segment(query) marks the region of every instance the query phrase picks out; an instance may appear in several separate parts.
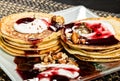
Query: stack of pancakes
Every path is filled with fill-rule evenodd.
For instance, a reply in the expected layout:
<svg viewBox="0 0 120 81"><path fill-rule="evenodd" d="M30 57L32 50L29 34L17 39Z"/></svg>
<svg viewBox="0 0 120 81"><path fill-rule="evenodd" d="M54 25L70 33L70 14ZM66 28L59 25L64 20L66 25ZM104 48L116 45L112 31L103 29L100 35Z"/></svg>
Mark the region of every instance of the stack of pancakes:
<svg viewBox="0 0 120 81"><path fill-rule="evenodd" d="M64 47L64 49L68 52L81 60L95 62L107 62L116 61L120 60L120 41L119 43L120 37L120 31L119 33L120 27L120 19L113 17L109 17L105 18L101 17L97 18L89 18L67 24L63 26L64 22L64 18L60 16L56 16L51 14L42 13L24 12L25 13L13 14L2 18L0 22L0 45L3 50L12 55L17 56L24 56L35 57L40 56L47 53L58 52ZM47 27L47 29L43 28L41 28L42 25L40 25L40 27L42 32L33 33L29 33L29 31L25 31L25 33L23 32L24 30L23 28L22 31L16 30L14 26L15 26L16 22L18 25L22 23L29 23L33 21L35 20L33 19L41 19L41 20ZM34 24L30 24L33 25L34 27ZM45 30L42 31L42 29L43 29Z"/></svg>
<svg viewBox="0 0 120 81"><path fill-rule="evenodd" d="M61 42L61 43L67 51L71 54L72 54L81 60L95 62L109 62L116 61L120 60L120 41L119 43L120 37L120 31L119 33L120 27L120 20L116 18L112 17L105 18L99 17L101 18L90 18L78 21L76 21L72 23L66 25L66 28L62 29ZM110 39L105 39L104 41L104 39L100 41L98 40L94 42L91 42L94 44L88 44L89 42L84 41L88 39L87 37L83 40L84 39L80 39L80 35L81 34L78 34L79 31L81 31L82 25L81 28L79 28L81 24L79 24L83 21L91 21L93 20L94 22L98 21L98 22L100 21L109 23L109 25L105 25L108 26L112 25L114 33L115 34L111 35L111 39L109 36ZM75 28L79 30L76 32L78 33L73 35L73 27L74 29L76 25L77 26L79 27L77 28L78 27ZM82 43L77 42L76 44L77 39L78 40L82 40ZM101 43L99 45L95 44L95 42ZM85 29L87 28L83 28L82 31ZM91 35L93 34L90 34L87 36ZM94 33L93 30L92 33ZM85 38L83 37L81 37L81 38ZM94 24L93 22L92 25ZM67 31L65 30L68 29ZM85 24L84 22L83 24ZM99 26L98 27L99 29ZM104 29L103 30L104 32ZM107 30L108 32L108 29Z"/></svg>
<svg viewBox="0 0 120 81"><path fill-rule="evenodd" d="M60 51L62 48L59 40L60 36L60 31L52 31L48 29L45 30L40 33L22 33L16 30L15 31L14 25L18 20L26 18L27 19L31 18L38 19L45 19L43 18L47 19L47 20L46 24L50 24L48 25L50 26L52 22L53 19L55 23L58 23L62 25L64 23L64 19L63 18L59 16L55 16L50 14L44 13L39 13L27 12L23 12L25 13L13 14L2 18L0 24L0 41L1 39L0 44L2 49L8 53L15 56L27 56L34 57L39 56L45 53L54 52ZM23 22L25 21L20 21ZM54 20L53 18L54 16ZM27 22L26 20L25 22Z"/></svg>

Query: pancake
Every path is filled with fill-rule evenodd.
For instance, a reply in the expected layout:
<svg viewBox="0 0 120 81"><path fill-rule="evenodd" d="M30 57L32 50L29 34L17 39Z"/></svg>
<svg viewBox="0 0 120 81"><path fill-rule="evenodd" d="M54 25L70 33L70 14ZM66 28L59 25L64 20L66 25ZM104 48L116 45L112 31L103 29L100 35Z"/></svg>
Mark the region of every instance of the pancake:
<svg viewBox="0 0 120 81"><path fill-rule="evenodd" d="M74 56L81 60L91 62L112 62L119 61L120 59L120 57L116 58L96 58L86 57L75 54Z"/></svg>
<svg viewBox="0 0 120 81"><path fill-rule="evenodd" d="M120 19L112 17L102 18L104 17L101 17L97 18L89 18L78 21L75 21L71 23L65 25L65 26L61 31L61 43L65 50L79 59L84 61L97 62L111 62L120 60L120 41L119 43L120 37L119 29L120 27Z"/></svg>
<svg viewBox="0 0 120 81"><path fill-rule="evenodd" d="M65 30L64 28L62 31L61 39L72 48L75 49L79 49L77 50L82 49L84 49L89 50L87 49L92 50L101 50L108 49L117 48L115 47L119 48L120 46L119 39L120 41L120 35L119 30L120 24L120 20L117 18L107 17L109 18L90 18L79 21L74 22L67 25L66 26ZM71 38L67 39L69 38L66 38L65 31L66 28L69 28L72 26L73 27L75 27L71 25L73 24L77 24L81 22L82 21L91 21L92 20L100 22L99 21L99 20L103 21L104 23L104 21L111 25L113 28L114 33L115 31L114 37L111 37L112 40L114 38L117 43L109 45L93 45L91 44L92 45L82 44L74 44L71 40Z"/></svg>
<svg viewBox="0 0 120 81"><path fill-rule="evenodd" d="M95 55L97 56L94 55L82 53L79 51L78 51L71 49L68 48L64 45L65 50L68 52L70 53L68 54L71 54L78 58L79 60L93 62L110 62L119 61L120 59L120 54L119 54L115 56L115 54L107 55L109 56L104 55L104 54L100 56L99 54L99 56Z"/></svg>
<svg viewBox="0 0 120 81"><path fill-rule="evenodd" d="M47 49L41 50L21 50L17 49L7 46L0 41L1 48L6 52L11 55L16 56L18 56L27 57L25 56L30 57L37 57L42 55L46 53L49 53L61 51L62 49L61 45L57 45Z"/></svg>
<svg viewBox="0 0 120 81"><path fill-rule="evenodd" d="M88 53L84 52L84 50L79 49L81 50L76 50L72 49L66 44L61 41L62 44L66 51L69 52L69 53L74 55L77 54L81 56L93 58L113 58L120 57L120 49L118 49L114 51L102 53L98 53L99 54L95 53L97 54L93 54L92 52L86 52Z"/></svg>
<svg viewBox="0 0 120 81"><path fill-rule="evenodd" d="M22 43L30 43L30 41L28 40L33 39L38 39L42 42L43 41L47 41L57 38L60 34L60 32L54 32L50 30L47 29L43 31L40 33L21 33L20 31L16 31L14 26L17 22L18 20L20 23L20 19L24 20L26 23L28 19L29 23L31 19L32 21L32 17L34 19L39 19L43 18L41 19L46 19L46 24L50 26L53 19L52 20L53 16L58 18L56 18L56 21L54 18L54 22L63 24L64 23L64 19L63 18L59 16L55 16L50 14L42 13L27 12L23 12L25 13L14 14L4 17L1 19L0 26L1 27L0 30L2 36L10 40L15 41ZM23 22L22 20L21 22ZM25 18L27 19L24 19Z"/></svg>
<svg viewBox="0 0 120 81"><path fill-rule="evenodd" d="M1 36L0 40L1 44L1 48L9 54L11 55L18 56L23 56L25 57L26 55L32 57L40 56L45 53L56 52L61 50L62 48L59 41L61 33L60 29L62 28L64 23L64 19L63 17L50 14L45 13L29 12L22 12L24 13L11 14L13 15L6 16L1 19L0 24L0 36Z"/></svg>
<svg viewBox="0 0 120 81"><path fill-rule="evenodd" d="M43 38L39 38L39 42L37 44L45 43L49 43L48 42L56 39L57 40L61 34L60 31L56 32L53 32L52 34L47 31L45 31L41 33L40 36L41 37L43 37ZM32 44L32 40L30 42L29 39L35 39L38 40L38 39L37 35L36 38L28 38L28 40L23 40L25 41L21 40L20 40L16 38L12 38L9 36L5 35L2 33L1 32L1 36L5 38L14 42L20 43L23 44ZM46 38L45 39L44 36L45 34ZM31 35L32 37L32 34L28 34ZM50 36L47 35L49 34ZM46 34L47 32L48 34ZM51 31L50 30L50 32L51 32ZM50 35L50 34L51 34L52 35ZM18 36L18 35L17 34L17 36Z"/></svg>
<svg viewBox="0 0 120 81"><path fill-rule="evenodd" d="M38 45L34 45L36 46L31 45L27 44L29 45L23 44L21 44L10 41L6 40L2 38L1 39L2 43L7 46L17 49L22 50L42 50L50 48L58 45L60 42L57 40L50 41L49 43L45 43L41 44L41 43Z"/></svg>

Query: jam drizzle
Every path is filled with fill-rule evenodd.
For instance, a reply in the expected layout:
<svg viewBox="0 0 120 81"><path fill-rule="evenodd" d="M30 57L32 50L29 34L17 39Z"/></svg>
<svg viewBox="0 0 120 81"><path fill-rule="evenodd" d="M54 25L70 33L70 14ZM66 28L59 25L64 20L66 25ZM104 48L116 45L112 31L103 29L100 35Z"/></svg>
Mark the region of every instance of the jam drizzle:
<svg viewBox="0 0 120 81"><path fill-rule="evenodd" d="M29 38L28 40L31 44L30 48L33 48L34 50L26 50L24 51L26 56L29 55L33 55L31 54L35 55L33 54L39 54L40 50L36 50L38 48L37 44L42 41L41 39L33 38Z"/></svg>
<svg viewBox="0 0 120 81"><path fill-rule="evenodd" d="M45 75L43 74L39 74L41 73L38 68L34 69L32 68L34 65L34 64L39 63L41 63L41 59L38 57L15 57L14 62L16 65L17 63L17 69L16 69L18 73L22 78L24 80L30 79L34 78L39 77L40 80L41 78L41 77L47 78L48 77L49 79L49 81L53 81L54 80L59 81L63 80L61 81L70 81L70 78L66 77L68 76L61 75L57 75L56 71L54 72L53 70L53 75L47 76L45 77ZM95 72L95 66L91 63L78 60L80 59L74 58L77 63L78 64L80 69L79 74L79 75L83 77L91 74ZM52 69L54 69L52 70L56 69L56 70L60 68L55 68L50 67L46 70L44 71L48 71ZM71 68L65 68L63 69L70 70L72 72L76 71L75 70ZM18 67L19 65L20 63L22 66L23 67ZM71 55L70 57L75 57ZM28 67L32 67L31 68L30 68Z"/></svg>
<svg viewBox="0 0 120 81"><path fill-rule="evenodd" d="M30 22L34 21L35 18L25 17L27 18L23 18L16 21L17 24L25 23L26 24Z"/></svg>
<svg viewBox="0 0 120 81"><path fill-rule="evenodd" d="M112 35L107 38L95 39L90 40L89 38L87 41L87 45L113 45L118 43L119 41Z"/></svg>
<svg viewBox="0 0 120 81"><path fill-rule="evenodd" d="M33 45L35 45L42 41L42 39L34 38L29 38L28 41Z"/></svg>
<svg viewBox="0 0 120 81"><path fill-rule="evenodd" d="M57 22L52 18L51 23L50 23L44 19L40 19L47 25L48 29L49 30L50 30L54 32L56 32L62 28L63 26L63 25ZM28 38L27 42L28 40L32 46L30 46L30 48L37 49L38 48L37 44L43 41L41 40L43 39L33 38ZM35 18L25 17L27 18L22 18L16 21L17 24L21 24L22 23L26 24L31 22L35 20ZM31 50L27 50L25 51L24 51L26 56L30 54L39 54L39 50L34 50L36 51ZM54 16L54 18L55 18L55 17Z"/></svg>
<svg viewBox="0 0 120 81"><path fill-rule="evenodd" d="M26 56L28 55L32 55L37 54L39 55L40 50L26 50L24 51Z"/></svg>
<svg viewBox="0 0 120 81"><path fill-rule="evenodd" d="M56 16L53 16L51 20L51 25L47 28L50 30L56 32L63 28L63 26L64 28L63 23L56 22Z"/></svg>
<svg viewBox="0 0 120 81"><path fill-rule="evenodd" d="M81 35L79 36L79 40L80 40L84 39L86 43L83 44L90 45L113 45L118 43L119 42L110 31L101 25L101 23L90 24L86 22L78 22L80 23L76 22L78 23L74 23L66 24L65 26L65 30L63 31L65 31L70 28L72 29L74 26L77 30L77 28L80 29L83 27L83 24L85 28L84 29L87 27L88 29L84 31L87 31L89 35L87 37L87 34L83 35L85 36ZM67 33L71 33L74 31L72 30L73 31L69 32ZM82 44L80 41L78 44ZM67 39L70 40L72 39Z"/></svg>

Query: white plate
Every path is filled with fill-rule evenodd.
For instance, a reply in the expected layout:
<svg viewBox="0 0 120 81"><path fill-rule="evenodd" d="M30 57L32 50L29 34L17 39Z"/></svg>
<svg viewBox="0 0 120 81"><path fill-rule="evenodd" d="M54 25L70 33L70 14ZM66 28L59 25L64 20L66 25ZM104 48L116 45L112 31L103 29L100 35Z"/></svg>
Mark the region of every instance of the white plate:
<svg viewBox="0 0 120 81"><path fill-rule="evenodd" d="M70 8L60 11L55 12L52 14L59 15L60 15L64 17L65 21L65 23L69 23L76 20L81 20L82 19L94 17L98 17L98 16L89 10L87 9L83 6L79 6Z"/></svg>
<svg viewBox="0 0 120 81"><path fill-rule="evenodd" d="M67 23L71 22L75 20L78 20L86 18L94 17L98 17L98 16L94 14L83 6L76 6L78 7L74 7L64 10L55 12L52 14L60 15L64 17L66 22ZM1 49L0 50L0 65L1 67L10 78L12 81L22 81L21 77L20 77L16 71L16 64L14 62L14 57L8 54Z"/></svg>

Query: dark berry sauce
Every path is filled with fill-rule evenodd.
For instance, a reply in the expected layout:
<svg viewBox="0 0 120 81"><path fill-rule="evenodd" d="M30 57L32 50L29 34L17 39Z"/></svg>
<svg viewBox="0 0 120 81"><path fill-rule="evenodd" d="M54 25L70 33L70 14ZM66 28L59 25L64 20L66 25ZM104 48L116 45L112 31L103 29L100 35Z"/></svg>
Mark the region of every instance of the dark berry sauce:
<svg viewBox="0 0 120 81"><path fill-rule="evenodd" d="M50 23L44 19L41 19L48 27L49 30L56 32L61 29L63 28L63 23L56 22L54 19L51 19L51 23ZM25 23L26 24L35 20L35 18L25 17L27 18L22 18L16 21L17 24Z"/></svg>
<svg viewBox="0 0 120 81"><path fill-rule="evenodd" d="M59 75L55 75L51 77L50 81L69 81L69 78L68 78L64 76Z"/></svg>
<svg viewBox="0 0 120 81"><path fill-rule="evenodd" d="M76 24L74 23L68 23L70 24L66 24L65 27L66 28L71 28Z"/></svg>
<svg viewBox="0 0 120 81"><path fill-rule="evenodd" d="M33 71L33 65L36 63L40 63L41 61L42 60L38 57L15 57L14 62L14 63L18 65L17 66L16 70L23 80L30 79L31 79L37 76L39 72L37 69L34 69Z"/></svg>
<svg viewBox="0 0 120 81"><path fill-rule="evenodd" d="M79 64L80 72L80 76L85 76L90 75L96 71L95 69L95 65L94 67L93 63L83 61L77 60L78 66Z"/></svg>
<svg viewBox="0 0 120 81"><path fill-rule="evenodd" d="M64 27L63 26L63 25L60 24L56 22L52 22L51 25L51 27L50 25L48 29L52 31L56 32Z"/></svg>
<svg viewBox="0 0 120 81"><path fill-rule="evenodd" d="M40 51L38 50L26 50L24 51L26 56L29 55L39 54Z"/></svg>
<svg viewBox="0 0 120 81"><path fill-rule="evenodd" d="M33 45L35 45L42 41L42 39L34 38L29 38L28 41Z"/></svg>
<svg viewBox="0 0 120 81"><path fill-rule="evenodd" d="M39 47L37 45L33 45L31 46L30 47L30 48L34 48L34 49Z"/></svg>
<svg viewBox="0 0 120 81"><path fill-rule="evenodd" d="M107 38L95 39L90 40L89 38L87 41L87 45L113 45L118 43L119 42L113 35Z"/></svg>
<svg viewBox="0 0 120 81"><path fill-rule="evenodd" d="M32 50L24 50L25 53L24 54L25 56L30 55L34 54L32 55L36 54L39 54L40 50L37 50L38 46L36 45L43 40L35 38L34 38L29 38L28 40L31 44L30 48L34 49Z"/></svg>
<svg viewBox="0 0 120 81"><path fill-rule="evenodd" d="M51 25L47 28L50 30L56 32L63 28L63 26L64 28L63 23L56 22L55 18L54 20L55 16L53 16L53 18L51 20Z"/></svg>
<svg viewBox="0 0 120 81"><path fill-rule="evenodd" d="M16 69L18 73L22 78L24 80L30 79L38 77L40 79L44 77L45 77L45 75L44 74L40 74L40 71L37 69L33 69L34 64L39 63L41 63L41 59L38 57L15 57L14 62L16 65L17 63L17 69ZM83 77L91 74L95 72L95 66L91 63L78 60L80 59L75 58L76 61L80 68L80 76L84 76ZM53 74L53 75L46 76L46 78L47 76L50 80L51 81L55 81L53 80L58 81L69 81L69 78L65 76L61 75L57 75L57 73L53 71ZM68 70L75 72L74 71L74 69L68 68L65 69ZM52 69L52 68L47 68L49 69L45 70L45 71L49 70L48 71ZM70 57L75 57L72 55L70 55ZM54 71L54 69L59 69L57 68L53 68ZM20 66L21 64L21 68Z"/></svg>
<svg viewBox="0 0 120 81"><path fill-rule="evenodd" d="M119 43L119 39L118 41L111 32L107 29L104 29L106 28L102 26L101 23L99 23L91 24L87 23L83 22L85 23L77 22L79 23L74 23L66 24L65 26L65 30L63 31L66 31L66 29L71 28L71 30L73 26L76 26L77 29L78 27L81 28L80 25L85 25L83 26L88 28L87 29L91 30L91 32L87 31L90 33L93 33L87 37L81 36L80 35L79 40L84 39L85 39L85 42L87 42L83 44L90 45L113 45ZM72 31L70 32L68 33L70 33L74 32ZM80 42L79 44L81 44Z"/></svg>
<svg viewBox="0 0 120 81"><path fill-rule="evenodd" d="M25 23L26 24L30 22L34 21L35 18L25 17L27 18L23 18L16 21L17 24Z"/></svg>
<svg viewBox="0 0 120 81"><path fill-rule="evenodd" d="M33 65L35 63L40 63L41 61L40 57L20 57L16 56L14 60L14 63L18 65L19 64L32 64ZM21 66L21 68L22 68L22 67ZM18 67L18 69L19 69L19 68Z"/></svg>
<svg viewBox="0 0 120 81"><path fill-rule="evenodd" d="M37 70L31 70L27 71L17 70L18 73L22 78L24 80L35 78L39 73L39 71Z"/></svg>

